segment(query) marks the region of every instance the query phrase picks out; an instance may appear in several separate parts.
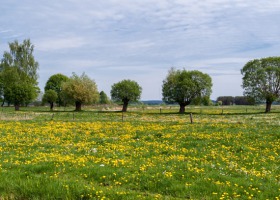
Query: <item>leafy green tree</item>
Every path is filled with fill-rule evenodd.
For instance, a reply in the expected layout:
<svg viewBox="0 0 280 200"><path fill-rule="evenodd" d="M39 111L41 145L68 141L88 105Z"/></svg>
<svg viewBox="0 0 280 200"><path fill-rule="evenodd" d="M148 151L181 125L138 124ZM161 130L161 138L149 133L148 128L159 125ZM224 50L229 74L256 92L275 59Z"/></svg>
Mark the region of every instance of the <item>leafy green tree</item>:
<svg viewBox="0 0 280 200"><path fill-rule="evenodd" d="M212 85L212 81L210 76L201 72L196 70L192 71L182 70L176 70L172 67L163 83L162 89L163 101L167 103L179 103L180 107L179 113L185 113L185 106L189 105L193 100L197 101L198 98L202 99L208 96L209 97L212 91L211 89Z"/></svg>
<svg viewBox="0 0 280 200"><path fill-rule="evenodd" d="M104 91L101 91L100 94L99 103L102 104L106 104L110 103L110 101L108 97Z"/></svg>
<svg viewBox="0 0 280 200"><path fill-rule="evenodd" d="M203 97L199 97L195 98L191 101L191 105L200 105L209 106L213 103L212 102L209 96L205 96Z"/></svg>
<svg viewBox="0 0 280 200"><path fill-rule="evenodd" d="M7 105L10 105L13 98L12 95L12 87L16 84L12 84L10 83L15 83L19 81L20 77L19 76L17 72L16 74L16 68L14 67L4 67L6 68L2 68L0 73L1 87L1 95L3 99L3 101L2 106L3 106L5 102L9 104Z"/></svg>
<svg viewBox="0 0 280 200"><path fill-rule="evenodd" d="M111 96L114 101L122 101L123 103L122 113L127 111L128 103L131 101L137 101L140 99L142 91L142 89L137 82L130 80L123 80L119 82L112 85L111 90Z"/></svg>
<svg viewBox="0 0 280 200"><path fill-rule="evenodd" d="M64 98L65 98L71 101L75 102L76 107L76 111L81 111L82 104L86 104L97 103L99 99L99 93L97 87L97 86L94 80L92 80L84 73L80 76L79 76L74 73L73 74L67 81L62 83L62 91Z"/></svg>
<svg viewBox="0 0 280 200"><path fill-rule="evenodd" d="M52 112L54 105L54 101L55 103L58 98L57 92L51 89L48 90L44 92L46 93L43 95L43 102L48 102L50 105L50 109Z"/></svg>
<svg viewBox="0 0 280 200"><path fill-rule="evenodd" d="M2 58L1 62L0 73L1 87L1 91L5 101L9 103L13 103L15 107L15 110L19 110L20 105L31 103L30 102L35 99L39 91L37 84L38 75L37 72L39 65L35 59L33 55L34 47L29 40L24 40L21 45L16 39L13 43L9 43L10 52L5 51Z"/></svg>
<svg viewBox="0 0 280 200"><path fill-rule="evenodd" d="M242 68L241 73L243 76L243 81L244 95L252 98L256 100L256 102L260 102L265 101L266 105L265 112L270 112L272 103L277 100L280 96L280 57L266 57L268 58L256 59L250 61Z"/></svg>
<svg viewBox="0 0 280 200"><path fill-rule="evenodd" d="M205 96L201 98L201 104L205 106L209 106L214 104L213 103L210 98L209 96Z"/></svg>
<svg viewBox="0 0 280 200"><path fill-rule="evenodd" d="M63 101L61 93L62 89L62 83L67 81L69 78L66 76L62 74L58 73L51 76L46 83L45 88L44 87L45 92L49 90L53 90L57 93L58 99L57 97L56 103L59 105L57 106L61 106L63 105Z"/></svg>
<svg viewBox="0 0 280 200"><path fill-rule="evenodd" d="M222 101L222 105L233 105L234 101L234 97L232 96L219 96L217 99L217 101Z"/></svg>
<svg viewBox="0 0 280 200"><path fill-rule="evenodd" d="M254 99L247 96L238 96L234 97L234 103L237 105L253 105L255 104Z"/></svg>

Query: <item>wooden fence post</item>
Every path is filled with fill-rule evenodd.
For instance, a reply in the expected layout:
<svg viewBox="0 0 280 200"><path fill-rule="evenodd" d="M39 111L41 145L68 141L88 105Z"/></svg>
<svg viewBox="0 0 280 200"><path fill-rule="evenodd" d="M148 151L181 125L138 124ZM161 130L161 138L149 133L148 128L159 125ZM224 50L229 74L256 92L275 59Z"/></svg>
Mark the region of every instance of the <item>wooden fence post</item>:
<svg viewBox="0 0 280 200"><path fill-rule="evenodd" d="M193 122L193 120L192 113L190 113L190 119L191 125Z"/></svg>

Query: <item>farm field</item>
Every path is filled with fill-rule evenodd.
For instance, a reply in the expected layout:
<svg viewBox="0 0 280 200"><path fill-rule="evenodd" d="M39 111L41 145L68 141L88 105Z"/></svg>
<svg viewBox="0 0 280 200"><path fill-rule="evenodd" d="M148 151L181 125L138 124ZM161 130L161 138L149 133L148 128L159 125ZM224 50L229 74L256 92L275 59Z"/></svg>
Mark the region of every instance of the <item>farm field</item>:
<svg viewBox="0 0 280 200"><path fill-rule="evenodd" d="M109 109L93 108L87 108L81 113L72 112L73 108L58 108L53 112L49 112L47 108L22 108L20 112L15 112L10 108L3 108L0 115L0 199L276 199L280 199L280 107L273 106L271 113L267 114L263 113L265 107L244 107L240 106L222 107L191 107L186 109L187 114L177 114L178 107L171 107L136 108L126 113L116 112ZM190 123L190 112L193 117L193 123Z"/></svg>

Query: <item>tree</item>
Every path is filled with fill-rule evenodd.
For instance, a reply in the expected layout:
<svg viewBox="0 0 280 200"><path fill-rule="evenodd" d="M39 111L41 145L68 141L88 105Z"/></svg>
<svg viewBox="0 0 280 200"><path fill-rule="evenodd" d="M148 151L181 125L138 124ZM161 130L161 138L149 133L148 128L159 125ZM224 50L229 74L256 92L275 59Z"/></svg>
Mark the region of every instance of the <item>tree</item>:
<svg viewBox="0 0 280 200"><path fill-rule="evenodd" d="M119 82L112 85L111 92L111 96L114 101L122 101L123 103L122 113L127 111L128 103L131 101L137 101L140 99L142 91L142 89L137 82L130 80L123 80Z"/></svg>
<svg viewBox="0 0 280 200"><path fill-rule="evenodd" d="M195 70L191 71L183 70L176 70L172 67L163 83L162 89L163 101L167 103L179 103L180 107L179 113L185 113L185 106L189 105L193 101L198 99L196 98L203 98L210 95L211 93L212 81L210 76L199 71Z"/></svg>
<svg viewBox="0 0 280 200"><path fill-rule="evenodd" d="M210 98L210 96L205 96L201 98L201 104L205 106L209 106L214 104L213 103Z"/></svg>
<svg viewBox="0 0 280 200"><path fill-rule="evenodd" d="M53 90L57 93L58 99L57 97L56 103L59 105L57 106L62 106L63 102L61 93L62 89L62 83L67 81L69 78L66 76L62 74L58 73L51 76L46 83L45 88L44 87L45 93L48 90Z"/></svg>
<svg viewBox="0 0 280 200"><path fill-rule="evenodd" d="M37 72L39 65L37 61L35 61L33 54L34 48L29 39L24 41L21 45L16 39L13 43L9 43L10 52L4 51L3 57L1 61L0 75L1 85L1 91L5 101L9 103L13 103L15 107L15 110L19 110L20 105L31 103L30 102L35 99L39 91L37 84L38 75Z"/></svg>
<svg viewBox="0 0 280 200"><path fill-rule="evenodd" d="M217 99L217 101L222 101L222 105L233 105L234 101L234 97L232 96L219 96Z"/></svg>
<svg viewBox="0 0 280 200"><path fill-rule="evenodd" d="M249 98L248 96L237 96L235 97L234 98L234 103L237 105L254 105L255 103L253 98Z"/></svg>
<svg viewBox="0 0 280 200"><path fill-rule="evenodd" d="M209 106L213 103L212 102L209 96L202 96L204 97L199 97L195 98L191 101L191 105L200 105Z"/></svg>
<svg viewBox="0 0 280 200"><path fill-rule="evenodd" d="M73 74L66 82L62 83L62 91L64 98L65 98L74 102L75 102L76 107L76 111L81 111L82 104L89 104L98 102L99 98L99 94L98 91L97 86L94 80L92 80L84 73L80 76L79 76L74 73Z"/></svg>
<svg viewBox="0 0 280 200"><path fill-rule="evenodd" d="M48 90L44 92L46 93L43 95L43 102L48 102L50 105L50 109L52 112L54 105L54 101L55 103L58 98L57 92L51 89Z"/></svg>
<svg viewBox="0 0 280 200"><path fill-rule="evenodd" d="M100 95L99 102L101 104L108 104L110 102L108 97L104 91L101 91L99 95Z"/></svg>
<svg viewBox="0 0 280 200"><path fill-rule="evenodd" d="M280 96L280 57L266 57L268 58L256 59L250 61L242 68L241 73L243 76L243 83L242 85L244 89L244 95L253 98L256 102L260 102L265 101L266 105L265 112L270 112L272 103L277 100Z"/></svg>

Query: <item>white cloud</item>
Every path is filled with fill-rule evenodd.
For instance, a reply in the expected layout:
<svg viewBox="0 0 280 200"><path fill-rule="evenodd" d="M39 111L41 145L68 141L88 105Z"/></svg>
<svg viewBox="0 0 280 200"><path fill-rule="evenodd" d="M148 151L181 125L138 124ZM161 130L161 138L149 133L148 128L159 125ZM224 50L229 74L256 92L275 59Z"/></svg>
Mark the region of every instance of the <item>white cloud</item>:
<svg viewBox="0 0 280 200"><path fill-rule="evenodd" d="M168 70L172 66L189 69L197 69L210 74L213 78L213 96L233 91L242 95L240 70L247 61L256 58L270 56L279 56L280 40L280 1L276 0L267 1L239 0L206 0L202 1L192 0L143 0L139 1L123 0L109 0L103 1L81 0L41 1L25 0L20 2L11 0L2 2L3 12L0 21L0 31L1 41L0 50L4 50L12 40L30 38L35 47L36 56L40 64L40 82L44 82L51 75L55 73L63 73L70 76L73 70L78 73L83 72L93 76L99 86L108 90L113 82L125 78L135 79L143 84L143 99L159 98L159 89ZM230 90L224 86L230 83Z"/></svg>
<svg viewBox="0 0 280 200"><path fill-rule="evenodd" d="M0 30L0 34L2 34L12 32L12 30Z"/></svg>
<svg viewBox="0 0 280 200"><path fill-rule="evenodd" d="M147 48L153 46L154 46L154 42L146 40L137 40L139 41L135 41L127 42L123 43L122 46L129 49L142 48Z"/></svg>
<svg viewBox="0 0 280 200"><path fill-rule="evenodd" d="M83 38L79 37L75 37L59 38L54 38L50 37L48 38L44 38L34 42L36 42L36 49L40 51L55 51L59 50L76 48L80 48L86 44L86 42Z"/></svg>

